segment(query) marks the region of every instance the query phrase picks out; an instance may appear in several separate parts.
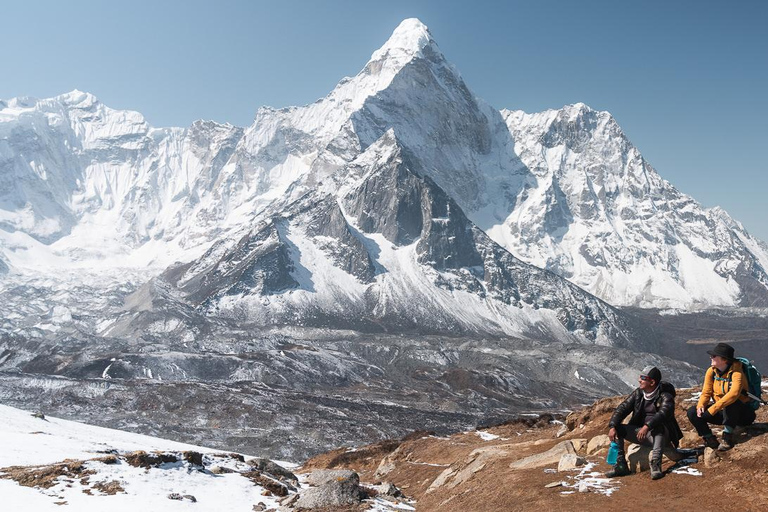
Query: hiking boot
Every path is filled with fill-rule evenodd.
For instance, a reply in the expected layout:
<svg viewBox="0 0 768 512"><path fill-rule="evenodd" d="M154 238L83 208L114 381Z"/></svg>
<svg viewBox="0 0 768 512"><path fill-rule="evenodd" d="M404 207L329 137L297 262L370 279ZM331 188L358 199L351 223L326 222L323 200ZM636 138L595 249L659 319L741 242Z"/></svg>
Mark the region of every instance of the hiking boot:
<svg viewBox="0 0 768 512"><path fill-rule="evenodd" d="M652 480L657 480L663 477L664 473L662 469L661 459L651 460L650 467L650 472Z"/></svg>
<svg viewBox="0 0 768 512"><path fill-rule="evenodd" d="M615 466L604 474L608 478L612 478L625 476L631 474L627 464L626 460L622 458L618 460Z"/></svg>
<svg viewBox="0 0 768 512"><path fill-rule="evenodd" d="M719 448L719 444L716 437L713 435L703 436L702 438L705 448L717 449Z"/></svg>
<svg viewBox="0 0 768 512"><path fill-rule="evenodd" d="M717 448L718 451L726 451L731 449L734 445L734 437L732 433L723 433L722 439L720 443Z"/></svg>

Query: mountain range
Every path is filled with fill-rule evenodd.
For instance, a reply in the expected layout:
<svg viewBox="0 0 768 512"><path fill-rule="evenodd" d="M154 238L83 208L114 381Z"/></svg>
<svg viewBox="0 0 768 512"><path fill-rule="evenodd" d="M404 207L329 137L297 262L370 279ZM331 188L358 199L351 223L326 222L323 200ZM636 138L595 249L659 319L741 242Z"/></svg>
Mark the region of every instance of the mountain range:
<svg viewBox="0 0 768 512"><path fill-rule="evenodd" d="M494 109L472 94L455 68L448 63L425 26L416 19L405 20L355 77L343 79L329 95L306 107L280 109L260 108L251 127L241 128L202 120L187 128L152 129L138 112L111 110L92 95L76 91L46 100L18 98L0 103L0 215L3 273L45 272L46 268L86 267L151 269L150 274L177 262L189 262L224 241L239 239L253 226L284 211L307 194L327 195L341 204L342 192L377 162L378 145L397 145L415 176L426 178L451 199L473 225L518 259L562 276L611 305L653 307L768 306L768 248L720 209L706 209L662 179L629 141L611 114L577 104L536 114ZM341 213L353 229L357 211ZM420 233L414 232L397 243L414 242Z"/></svg>
<svg viewBox="0 0 768 512"><path fill-rule="evenodd" d="M143 406L160 407L145 429L169 434L181 428L190 440L199 441L188 412L169 410L166 401L188 403L194 395L210 405L199 414L232 414L227 401L248 387L253 415L273 405L283 423L306 433L303 455L341 443L354 428L356 439L400 432L413 423L462 427L509 409L537 411L539 403L562 407L634 385L636 367L653 362L690 385L696 372L693 366L654 354L674 355L652 323L627 308L768 308L768 248L720 209L706 209L662 179L629 141L611 115L580 104L535 114L493 108L475 96L420 21L408 18L355 77L342 79L329 95L308 106L279 109L260 108L249 128L198 120L187 128L152 128L139 113L109 109L91 94L75 91L49 99L17 98L0 102L0 368L0 397L14 405L36 400L64 414L71 404L97 417L105 410L130 426ZM250 433L221 443L263 451L275 438L239 418L236 426ZM311 437L318 421L338 426L328 440ZM400 413L373 414L364 404L374 397ZM147 403L133 395L149 388L154 398Z"/></svg>

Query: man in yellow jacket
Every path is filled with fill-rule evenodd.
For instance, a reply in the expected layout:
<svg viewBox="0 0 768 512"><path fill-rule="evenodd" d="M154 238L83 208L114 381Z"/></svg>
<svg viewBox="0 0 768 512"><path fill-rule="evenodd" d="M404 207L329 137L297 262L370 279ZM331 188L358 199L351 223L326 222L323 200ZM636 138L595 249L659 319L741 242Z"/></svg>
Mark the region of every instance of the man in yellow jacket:
<svg viewBox="0 0 768 512"><path fill-rule="evenodd" d="M706 373L701 395L696 406L692 406L687 413L689 419L703 440L705 446L723 451L732 449L734 440L733 431L736 426L744 426L752 424L755 419L755 412L747 403L751 400L747 396L748 382L740 361L734 359L734 348L726 343L719 343L709 352L711 364ZM724 426L723 440L719 443L709 427L710 423Z"/></svg>

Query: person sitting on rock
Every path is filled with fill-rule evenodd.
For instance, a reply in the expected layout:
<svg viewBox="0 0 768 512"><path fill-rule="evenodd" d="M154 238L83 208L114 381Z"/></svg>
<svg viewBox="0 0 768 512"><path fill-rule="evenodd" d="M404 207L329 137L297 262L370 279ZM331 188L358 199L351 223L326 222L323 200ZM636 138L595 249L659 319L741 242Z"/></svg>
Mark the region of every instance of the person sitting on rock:
<svg viewBox="0 0 768 512"><path fill-rule="evenodd" d="M702 437L705 447L726 451L732 448L734 443L733 431L736 426L745 426L753 423L756 416L755 412L748 404L750 398L745 394L748 390L748 380L743 372L742 362L734 359L734 348L726 343L718 343L712 350L706 351L710 356L711 364L705 376L701 395L696 406L692 406L687 412L688 417L698 434ZM724 426L724 432L720 444L709 427L710 423Z"/></svg>
<svg viewBox="0 0 768 512"><path fill-rule="evenodd" d="M628 475L630 471L625 457L624 444L625 440L652 448L651 465L651 479L656 480L663 477L662 466L662 453L676 461L684 457L676 448L682 437L682 433L674 415L676 390L671 383L661 381L661 373L658 368L649 366L644 368L639 378L639 386L618 406L610 419L608 437L618 443L618 455L616 465L605 475L610 478ZM632 415L628 424L621 423L631 412Z"/></svg>

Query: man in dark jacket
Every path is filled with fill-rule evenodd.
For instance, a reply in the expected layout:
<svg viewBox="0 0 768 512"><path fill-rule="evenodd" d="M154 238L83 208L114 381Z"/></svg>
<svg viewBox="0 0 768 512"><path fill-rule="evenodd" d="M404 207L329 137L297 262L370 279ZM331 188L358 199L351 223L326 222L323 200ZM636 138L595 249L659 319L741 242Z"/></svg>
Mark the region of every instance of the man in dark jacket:
<svg viewBox="0 0 768 512"><path fill-rule="evenodd" d="M608 436L613 441L617 442L619 450L616 464L613 469L607 472L606 476L612 478L626 475L630 473L625 457L624 440L647 446L652 448L651 467L651 476L653 480L661 478L664 474L661 469L662 453L666 448L672 449L666 453L679 460L682 456L675 448L682 437L682 433L674 415L676 389L671 383L661 381L661 373L659 368L648 366L642 372L639 378L639 386L619 405L610 419ZM632 415L628 424L621 423L631 412Z"/></svg>

